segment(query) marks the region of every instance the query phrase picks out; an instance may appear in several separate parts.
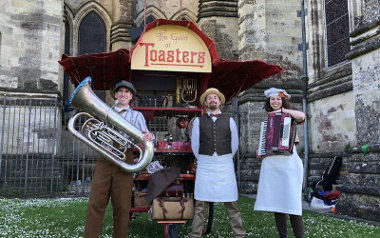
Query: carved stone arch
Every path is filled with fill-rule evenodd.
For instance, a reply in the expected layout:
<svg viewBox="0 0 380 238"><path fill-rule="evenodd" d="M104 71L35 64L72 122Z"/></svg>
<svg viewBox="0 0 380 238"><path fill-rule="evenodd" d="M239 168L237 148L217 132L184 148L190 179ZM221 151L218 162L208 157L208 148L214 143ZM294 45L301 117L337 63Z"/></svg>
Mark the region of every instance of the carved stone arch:
<svg viewBox="0 0 380 238"><path fill-rule="evenodd" d="M182 9L182 19L181 18L181 12L179 11L178 11L172 15L171 20L180 20L187 19L185 20L191 21L195 23L196 23L198 19L196 14L193 13L193 12L186 8Z"/></svg>
<svg viewBox="0 0 380 238"><path fill-rule="evenodd" d="M74 14L73 10L70 7L70 6L65 3L64 6L63 15L64 21L66 20L70 22L70 24L73 24Z"/></svg>
<svg viewBox="0 0 380 238"><path fill-rule="evenodd" d="M167 19L166 15L159 9L157 7L153 6L148 6L150 7L147 7L145 15L146 17L151 16L155 18L156 19ZM136 25L139 26L144 24L144 10L143 10L139 12L136 17Z"/></svg>
<svg viewBox="0 0 380 238"><path fill-rule="evenodd" d="M73 54L73 21L74 15L72 10L66 3L64 6L63 21L63 25L61 33L62 33L61 48L61 52L71 55ZM59 77L63 80L60 80L60 87L63 91L62 92L64 103L66 103L66 101L69 97L69 93L73 90L73 86L69 83L69 79L68 75L64 73L64 69L60 68Z"/></svg>
<svg viewBox="0 0 380 238"><path fill-rule="evenodd" d="M73 20L73 30L72 28L73 36L73 55L77 55L78 53L78 45L79 29L80 25L83 20L89 13L93 12L97 14L102 20L105 26L106 40L106 51L109 51L110 39L110 31L112 24L112 19L110 15L103 6L95 2L91 2L84 4L75 14Z"/></svg>
<svg viewBox="0 0 380 238"><path fill-rule="evenodd" d="M61 47L62 47L62 52L66 53L64 44L69 44L70 46L69 55L73 54L72 50L73 42L73 32L74 18L74 14L71 8L66 4L64 5L63 20L64 26L62 30L62 41L63 43ZM69 28L69 36L66 35L66 30L67 25ZM69 41L70 42L66 42L68 37Z"/></svg>

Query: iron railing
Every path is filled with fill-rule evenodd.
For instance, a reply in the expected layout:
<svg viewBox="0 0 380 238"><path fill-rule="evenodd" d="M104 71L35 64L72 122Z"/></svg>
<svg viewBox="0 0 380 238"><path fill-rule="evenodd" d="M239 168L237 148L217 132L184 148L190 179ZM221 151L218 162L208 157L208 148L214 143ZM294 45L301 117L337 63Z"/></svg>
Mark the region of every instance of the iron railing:
<svg viewBox="0 0 380 238"><path fill-rule="evenodd" d="M38 95L7 93L0 93L0 197L41 196L81 196L88 195L94 171L95 162L99 155L86 145L73 136L67 129L67 124L70 118L75 112L64 112L62 101L57 96L44 94ZM182 115L157 115L147 121L148 129L154 133L156 141L164 141L170 130L173 141L187 141L189 131L176 127L176 120ZM143 104L144 100L140 99L139 105L156 108L156 104ZM156 154L154 160L165 160L164 156ZM81 127L82 122L78 120L77 130ZM184 161L190 160L186 156L182 155ZM149 96L147 103L152 101ZM228 112L232 113L230 106Z"/></svg>
<svg viewBox="0 0 380 238"><path fill-rule="evenodd" d="M52 195L58 193L78 195L84 194L89 191L89 186L93 172L94 163L97 155L91 150L69 134L65 126L71 113L64 113L61 101L56 96L42 95L10 94L0 94L0 143L0 196L33 196Z"/></svg>
<svg viewBox="0 0 380 238"><path fill-rule="evenodd" d="M67 123L74 112L64 112L62 101L57 96L17 94L12 93L6 94L0 94L0 196L67 196L71 195L78 196L88 195L93 174L95 163L98 156L93 150L73 136L67 129ZM175 117L169 119L165 116L157 116L147 122L148 129L154 133L157 140L163 141L168 130L175 131L174 139L183 141L184 133L176 132ZM168 128L168 124L173 125L172 128ZM79 121L78 129L82 123Z"/></svg>

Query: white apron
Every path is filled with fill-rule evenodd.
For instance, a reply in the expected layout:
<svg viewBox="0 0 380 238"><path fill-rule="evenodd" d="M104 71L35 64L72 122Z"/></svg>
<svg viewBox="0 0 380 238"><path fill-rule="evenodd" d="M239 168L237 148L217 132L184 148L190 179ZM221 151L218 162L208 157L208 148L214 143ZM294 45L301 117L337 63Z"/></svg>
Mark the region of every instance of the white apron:
<svg viewBox="0 0 380 238"><path fill-rule="evenodd" d="M218 202L233 202L238 200L238 191L235 171L234 168L233 155L238 151L238 135L235 121L230 117L231 141L231 145L232 153L218 156L216 152L211 156L200 154L198 153L199 149L199 118L196 118L193 123L191 144L193 152L197 160L196 178L195 181L194 198L199 201ZM216 119L214 116L213 118L214 122Z"/></svg>
<svg viewBox="0 0 380 238"><path fill-rule="evenodd" d="M224 154L226 155L218 156L198 155L198 160L196 172L195 188L194 195L195 199L200 201L217 202L232 202L238 200L238 193L237 184L233 161L232 154Z"/></svg>
<svg viewBox="0 0 380 238"><path fill-rule="evenodd" d="M303 165L301 160L297 153L296 148L294 148L294 154L287 156L281 155L271 156L264 158L261 165L257 196L254 208L254 210L277 212L296 215L302 215L302 194L303 172Z"/></svg>

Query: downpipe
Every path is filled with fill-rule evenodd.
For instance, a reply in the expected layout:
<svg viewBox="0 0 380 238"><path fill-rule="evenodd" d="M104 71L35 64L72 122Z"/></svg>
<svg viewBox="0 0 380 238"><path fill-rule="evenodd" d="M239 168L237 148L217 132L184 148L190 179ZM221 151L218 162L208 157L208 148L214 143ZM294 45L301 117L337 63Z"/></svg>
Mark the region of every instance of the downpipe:
<svg viewBox="0 0 380 238"><path fill-rule="evenodd" d="M307 59L307 52L306 33L305 14L306 16L305 9L305 1L301 0L301 9L300 13L301 17L302 33L302 45L303 67L303 75L301 79L302 81L302 97L303 111L305 114L305 120L303 124L304 134L304 166L303 170L304 174L303 181L303 190L307 187L308 179L308 175L309 153L309 149L308 126L308 121L309 115L308 117L307 102L307 90L308 82Z"/></svg>

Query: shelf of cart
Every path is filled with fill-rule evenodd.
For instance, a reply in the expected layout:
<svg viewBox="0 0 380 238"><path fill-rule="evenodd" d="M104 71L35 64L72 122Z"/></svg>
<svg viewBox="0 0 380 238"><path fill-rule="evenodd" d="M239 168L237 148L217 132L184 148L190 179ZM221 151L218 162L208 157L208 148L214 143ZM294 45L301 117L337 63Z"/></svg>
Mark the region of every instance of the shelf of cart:
<svg viewBox="0 0 380 238"><path fill-rule="evenodd" d="M155 154L162 154L179 155L187 155L193 152L192 151L190 148L186 149L174 149L160 148L156 147L154 148ZM133 151L134 152L136 153L139 152L138 149L134 148Z"/></svg>
<svg viewBox="0 0 380 238"><path fill-rule="evenodd" d="M179 180L194 180L195 178L195 174L180 174L178 177ZM140 172L138 176L134 179L137 180L149 180L150 176L150 174L142 172Z"/></svg>
<svg viewBox="0 0 380 238"><path fill-rule="evenodd" d="M194 115L200 113L201 113L202 109L198 108L194 108L176 107L133 107L133 109L141 112L145 112L150 111L154 112L154 115L157 116L161 116L165 115L169 116L178 115Z"/></svg>
<svg viewBox="0 0 380 238"><path fill-rule="evenodd" d="M187 154L192 153L192 152L191 148L183 149L175 149L161 148L157 148L156 146L155 151L156 155L158 153L171 154L176 155Z"/></svg>
<svg viewBox="0 0 380 238"><path fill-rule="evenodd" d="M194 180L195 178L195 174L180 174L179 178L183 180Z"/></svg>
<svg viewBox="0 0 380 238"><path fill-rule="evenodd" d="M130 213L137 212L135 213L144 212L148 212L150 208L151 207L131 207L130 209Z"/></svg>
<svg viewBox="0 0 380 238"><path fill-rule="evenodd" d="M150 174L146 172L139 172L138 176L134 179L137 180L149 180L150 176Z"/></svg>
<svg viewBox="0 0 380 238"><path fill-rule="evenodd" d="M157 220L157 223L160 224L184 224L188 221L186 220Z"/></svg>

